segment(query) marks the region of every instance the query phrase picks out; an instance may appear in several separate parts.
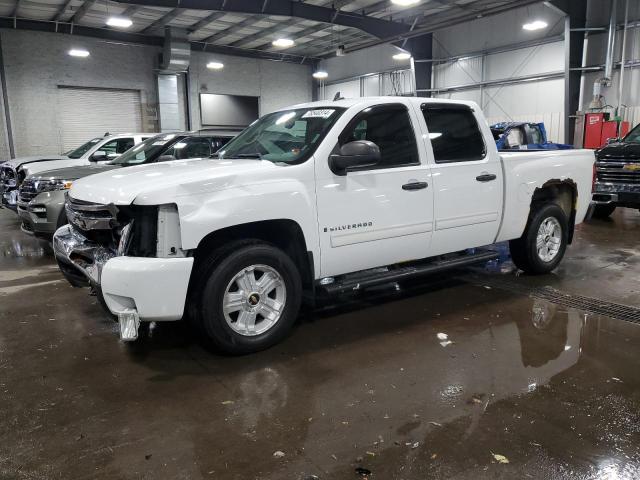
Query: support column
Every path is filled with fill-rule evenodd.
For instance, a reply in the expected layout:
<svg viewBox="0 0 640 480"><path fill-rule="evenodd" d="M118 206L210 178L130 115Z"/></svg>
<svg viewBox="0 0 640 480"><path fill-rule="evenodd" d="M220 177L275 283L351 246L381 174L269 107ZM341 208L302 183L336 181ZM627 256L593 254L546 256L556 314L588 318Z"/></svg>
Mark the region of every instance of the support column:
<svg viewBox="0 0 640 480"><path fill-rule="evenodd" d="M587 0L553 0L550 4L565 13L564 43L565 51L565 83L564 106L564 142L570 144L574 143L575 124L576 120L575 114L579 110L580 90L582 71L578 69L582 66L584 37L585 33L576 29L584 29L586 25Z"/></svg>
<svg viewBox="0 0 640 480"><path fill-rule="evenodd" d="M415 77L415 85L418 97L431 97L430 89L432 88L432 70L433 48L433 34L430 33L409 39L405 47L413 55L413 62Z"/></svg>

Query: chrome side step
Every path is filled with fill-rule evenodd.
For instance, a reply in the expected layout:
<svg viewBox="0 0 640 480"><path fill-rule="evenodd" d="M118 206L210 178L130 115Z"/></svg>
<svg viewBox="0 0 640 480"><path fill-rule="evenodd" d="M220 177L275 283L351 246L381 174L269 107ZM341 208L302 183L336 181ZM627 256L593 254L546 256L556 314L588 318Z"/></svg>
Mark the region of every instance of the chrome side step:
<svg viewBox="0 0 640 480"><path fill-rule="evenodd" d="M382 272L369 275L358 276L357 278L336 278L334 282L323 285L319 283L316 288L330 295L361 290L371 287L427 275L447 270L471 265L497 259L500 256L498 252L484 250L471 254L467 254L441 260L435 260L430 262L410 265Z"/></svg>

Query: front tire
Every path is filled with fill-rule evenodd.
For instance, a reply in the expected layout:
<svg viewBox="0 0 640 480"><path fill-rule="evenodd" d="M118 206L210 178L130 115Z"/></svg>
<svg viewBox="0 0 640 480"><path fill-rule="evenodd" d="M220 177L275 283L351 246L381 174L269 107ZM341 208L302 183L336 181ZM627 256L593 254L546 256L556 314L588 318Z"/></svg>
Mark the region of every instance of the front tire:
<svg viewBox="0 0 640 480"><path fill-rule="evenodd" d="M200 330L217 350L227 354L238 355L251 353L265 349L281 341L291 329L298 315L302 295L300 274L290 257L280 249L268 244L244 242L225 248L224 256L215 251L205 262L206 267L199 277L196 289L194 319Z"/></svg>
<svg viewBox="0 0 640 480"><path fill-rule="evenodd" d="M521 238L510 241L510 249L513 262L520 269L530 274L542 274L550 272L557 267L564 255L568 241L568 223L566 215L560 206L550 203L539 205L532 213L524 233Z"/></svg>

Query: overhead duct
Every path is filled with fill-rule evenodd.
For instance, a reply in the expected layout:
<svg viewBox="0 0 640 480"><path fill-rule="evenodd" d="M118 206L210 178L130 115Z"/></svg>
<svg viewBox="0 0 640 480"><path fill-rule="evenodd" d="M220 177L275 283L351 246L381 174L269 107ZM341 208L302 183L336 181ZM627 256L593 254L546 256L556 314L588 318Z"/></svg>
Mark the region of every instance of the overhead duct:
<svg viewBox="0 0 640 480"><path fill-rule="evenodd" d="M188 36L188 31L184 29L166 26L165 31L164 49L161 57L160 68L161 72L170 73L179 73L187 71L190 63L190 55L191 51Z"/></svg>

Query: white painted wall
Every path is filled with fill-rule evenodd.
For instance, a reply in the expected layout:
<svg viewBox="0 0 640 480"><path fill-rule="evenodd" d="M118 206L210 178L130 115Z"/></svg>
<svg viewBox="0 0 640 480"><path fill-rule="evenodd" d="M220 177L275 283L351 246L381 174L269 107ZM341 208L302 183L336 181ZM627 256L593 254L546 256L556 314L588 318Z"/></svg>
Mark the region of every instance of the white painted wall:
<svg viewBox="0 0 640 480"><path fill-rule="evenodd" d="M157 131L158 84L156 75L157 61L161 48L157 47L106 41L94 38L33 31L0 29L16 155L21 156L62 152L58 114L58 85L89 87L133 89L140 91L146 131ZM310 66L240 57L207 54L200 52L192 52L190 92L192 129L200 129L199 92L259 96L261 115L285 106L308 101L312 98L312 74ZM90 58L70 58L67 50L81 46L91 52ZM4 129L0 127L0 160L9 157ZM215 58L226 64L223 71L206 70L206 63ZM184 125L184 101L179 97L178 114L180 118L176 124Z"/></svg>
<svg viewBox="0 0 640 480"><path fill-rule="evenodd" d="M529 121L544 122L551 140L563 142L564 136L563 110L564 92L564 80L560 78L520 84L481 88L451 93L434 94L438 97L476 101L482 108L490 124L505 121ZM564 65L564 42L552 43L489 55L464 58L451 63L442 64L434 66L433 81L434 88L467 85L483 81L501 80L522 76L563 71Z"/></svg>
<svg viewBox="0 0 640 480"><path fill-rule="evenodd" d="M311 101L312 97L312 72L309 66L289 63L230 56L198 52L192 52L190 72L191 114L192 128L197 129L201 127L199 93L208 93L253 96L260 97L259 104L259 113L262 115L290 105ZM225 65L223 70L210 70L206 68L206 63L213 60L220 61Z"/></svg>
<svg viewBox="0 0 640 480"><path fill-rule="evenodd" d="M17 156L58 153L62 150L61 130L58 115L58 85L70 86L131 89L140 90L142 104L156 104L156 83L153 68L159 48L146 46L117 43L92 38L50 33L2 29L0 33L1 37L11 119ZM89 58L75 58L68 55L67 50L79 47L87 48L91 54ZM147 122L146 129L156 129L155 123Z"/></svg>

